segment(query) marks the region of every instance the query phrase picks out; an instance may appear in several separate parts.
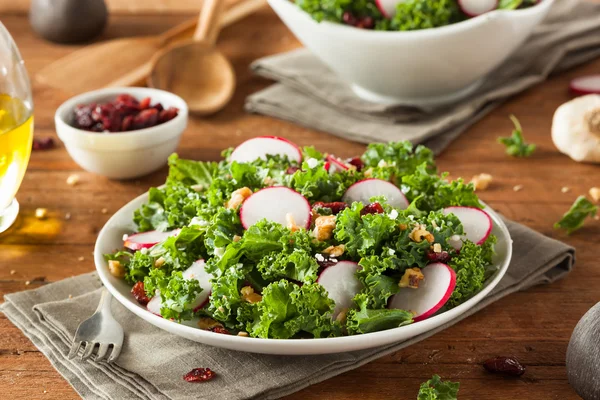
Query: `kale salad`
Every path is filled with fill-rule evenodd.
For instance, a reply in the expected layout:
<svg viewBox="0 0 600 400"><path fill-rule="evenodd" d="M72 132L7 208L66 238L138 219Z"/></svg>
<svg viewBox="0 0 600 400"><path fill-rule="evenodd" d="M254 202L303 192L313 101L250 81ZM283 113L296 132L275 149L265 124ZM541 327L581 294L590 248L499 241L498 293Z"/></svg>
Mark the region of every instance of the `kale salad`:
<svg viewBox="0 0 600 400"><path fill-rule="evenodd" d="M404 142L372 143L360 157L341 159L309 147L300 148L287 140L275 137L257 137L225 151L221 162L206 162L181 159L174 153L169 159L169 171L165 186L150 189L148 201L135 211L133 218L139 232L124 236L124 249L105 255L110 273L130 283L133 297L150 311L165 318L218 333L261 338L319 338L370 333L414 323L459 305L478 293L495 270L492 266L496 238L492 233L492 221L480 202L471 183L448 179L446 173L438 174L432 153L428 148Z"/></svg>
<svg viewBox="0 0 600 400"><path fill-rule="evenodd" d="M455 23L498 9L511 10L532 7L541 0L398 0L294 0L298 6L318 21L327 21L340 23L364 29L371 29L389 31L402 31L435 28Z"/></svg>

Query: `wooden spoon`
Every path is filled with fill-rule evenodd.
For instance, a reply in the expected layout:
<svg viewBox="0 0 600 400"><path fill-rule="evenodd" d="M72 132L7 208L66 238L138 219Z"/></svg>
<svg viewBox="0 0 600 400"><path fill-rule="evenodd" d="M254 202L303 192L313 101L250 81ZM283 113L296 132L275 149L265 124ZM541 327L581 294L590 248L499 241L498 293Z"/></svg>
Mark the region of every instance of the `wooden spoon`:
<svg viewBox="0 0 600 400"><path fill-rule="evenodd" d="M198 26L194 35L193 40L175 44L166 48L155 56L153 69L148 78L148 86L170 91L182 97L188 104L190 112L199 115L207 115L217 112L227 104L231 98L235 89L235 75L232 67L228 60L213 46L220 30L219 23L224 4L222 0L205 0L200 14Z"/></svg>
<svg viewBox="0 0 600 400"><path fill-rule="evenodd" d="M192 37L193 29L197 26L198 18L186 21L158 36L137 37L112 40L84 47L50 64L37 73L35 77L38 82L63 90L69 93L80 93L104 87L128 86L138 84L143 84L152 67L152 57L165 46L178 40L184 40ZM266 0L240 0L225 11L220 23L222 28L230 25L258 10L266 4Z"/></svg>

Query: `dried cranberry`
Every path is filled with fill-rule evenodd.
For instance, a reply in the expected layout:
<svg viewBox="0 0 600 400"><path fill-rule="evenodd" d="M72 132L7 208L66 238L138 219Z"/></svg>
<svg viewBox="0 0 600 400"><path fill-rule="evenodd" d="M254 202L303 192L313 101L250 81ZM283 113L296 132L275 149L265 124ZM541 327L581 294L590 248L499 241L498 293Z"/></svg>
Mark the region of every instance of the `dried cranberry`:
<svg viewBox="0 0 600 400"><path fill-rule="evenodd" d="M154 105L151 107L157 109L160 113L160 111L164 110L164 108L161 103L158 103Z"/></svg>
<svg viewBox="0 0 600 400"><path fill-rule="evenodd" d="M32 150L36 151L41 150L47 150L51 149L55 147L55 143L53 138L51 137L48 137L44 138L34 138L32 144Z"/></svg>
<svg viewBox="0 0 600 400"><path fill-rule="evenodd" d="M173 107L170 107L170 108L159 111L159 117L158 119L160 123L163 123L175 118L178 114L178 109Z"/></svg>
<svg viewBox="0 0 600 400"><path fill-rule="evenodd" d="M126 131L131 130L133 122L134 117L130 115L124 118L122 123L121 125L121 129L122 131Z"/></svg>
<svg viewBox="0 0 600 400"><path fill-rule="evenodd" d="M142 110L146 109L150 107L151 99L148 97L147 97L143 99L139 102L139 108Z"/></svg>
<svg viewBox="0 0 600 400"><path fill-rule="evenodd" d="M290 174L289 175L293 174L300 169L299 167L295 166L289 166L286 171L286 174Z"/></svg>
<svg viewBox="0 0 600 400"><path fill-rule="evenodd" d="M142 110L138 115L134 117L132 125L134 129L142 129L156 125L158 121L159 115L158 117L159 112L156 109L152 108L150 109Z"/></svg>
<svg viewBox="0 0 600 400"><path fill-rule="evenodd" d="M89 105L79 105L75 108L74 113L74 121L77 127L83 129L88 129L92 127L96 122L92 115L92 110L96 109L96 105L97 104L93 103Z"/></svg>
<svg viewBox="0 0 600 400"><path fill-rule="evenodd" d="M483 363L484 368L490 372L497 373L501 373L506 375L515 376L522 376L525 372L525 368L516 358L512 357L496 357L487 360Z"/></svg>
<svg viewBox="0 0 600 400"><path fill-rule="evenodd" d="M364 168L364 164L360 157L353 157L355 158L348 159L346 162L351 165L355 166L358 171L360 171Z"/></svg>
<svg viewBox="0 0 600 400"><path fill-rule="evenodd" d="M135 299L142 305L147 305L150 300L147 296L144 287L144 283L141 281L137 281L134 285L131 290L131 292Z"/></svg>
<svg viewBox="0 0 600 400"><path fill-rule="evenodd" d="M447 263L450 259L450 254L446 251L444 251L437 253L433 251L429 251L426 255L427 259L433 262Z"/></svg>
<svg viewBox="0 0 600 400"><path fill-rule="evenodd" d="M374 20L371 16L367 16L362 18L357 22L355 26L358 28L366 29L370 29L374 28L375 24Z"/></svg>
<svg viewBox="0 0 600 400"><path fill-rule="evenodd" d="M215 326L209 329L211 332L223 334L230 334L230 332L225 328L221 326Z"/></svg>
<svg viewBox="0 0 600 400"><path fill-rule="evenodd" d="M349 206L346 203L342 202L332 202L328 203L320 202L315 202L312 207L313 211L314 210L318 208L326 208L330 209L332 214L336 215L343 210Z"/></svg>
<svg viewBox="0 0 600 400"><path fill-rule="evenodd" d="M343 22L348 25L355 26L357 23L357 19L353 14L348 11L347 11L343 13L342 18Z"/></svg>
<svg viewBox="0 0 600 400"><path fill-rule="evenodd" d="M184 380L188 382L202 382L207 381L212 379L217 375L209 368L195 368L183 376Z"/></svg>
<svg viewBox="0 0 600 400"><path fill-rule="evenodd" d="M132 96L128 94L122 94L117 96L114 103L121 103L134 105L139 106L139 103L137 99Z"/></svg>
<svg viewBox="0 0 600 400"><path fill-rule="evenodd" d="M377 202L375 202L365 206L361 211L360 214L362 216L368 214L377 214L384 213L383 207Z"/></svg>

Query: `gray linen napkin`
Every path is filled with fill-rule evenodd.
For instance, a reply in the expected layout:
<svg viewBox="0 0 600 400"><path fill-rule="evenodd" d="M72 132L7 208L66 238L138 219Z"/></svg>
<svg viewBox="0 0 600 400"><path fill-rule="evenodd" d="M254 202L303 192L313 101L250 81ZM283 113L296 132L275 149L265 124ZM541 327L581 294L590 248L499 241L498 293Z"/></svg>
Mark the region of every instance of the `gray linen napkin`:
<svg viewBox="0 0 600 400"><path fill-rule="evenodd" d="M77 276L33 290L6 295L0 309L36 346L84 399L166 399L275 399L360 366L422 340L454 324L507 295L540 284L553 282L563 277L572 269L574 261L574 249L517 223L506 221L515 245L512 262L505 276L491 294L468 312L444 326L404 342L362 351L320 356L273 356L230 351L197 343L172 335L149 324L134 315L115 301L112 306L114 316L123 325L126 335L123 351L115 364L98 363L67 359L70 342L79 323L94 312L99 300L101 284L95 272ZM186 373L196 367L209 367L218 373L218 377L208 382L200 384L186 383L181 377Z"/></svg>
<svg viewBox="0 0 600 400"><path fill-rule="evenodd" d="M459 102L441 109L420 109L403 106L393 106L371 103L357 97L346 83L339 78L305 48L256 60L251 67L256 74L280 82L248 97L245 106L248 111L276 117L359 142L410 140L414 143L424 143L438 154L457 136L508 98L547 79L549 75L588 61L600 55L600 5L584 2L575 5L571 0L557 0L545 22L538 27L524 45L502 65L488 76L485 82L474 94Z"/></svg>

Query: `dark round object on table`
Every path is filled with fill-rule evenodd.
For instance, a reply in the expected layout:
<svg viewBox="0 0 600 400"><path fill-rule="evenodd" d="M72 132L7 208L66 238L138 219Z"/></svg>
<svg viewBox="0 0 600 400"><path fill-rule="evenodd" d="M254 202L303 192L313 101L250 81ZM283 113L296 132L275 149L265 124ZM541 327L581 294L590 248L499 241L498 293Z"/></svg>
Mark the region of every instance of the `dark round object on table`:
<svg viewBox="0 0 600 400"><path fill-rule="evenodd" d="M566 364L569 383L584 400L593 400L600 399L600 303L598 303L587 312L577 324L572 335L568 346Z"/></svg>
<svg viewBox="0 0 600 400"><path fill-rule="evenodd" d="M31 3L29 17L30 23L34 31L41 36L49 41L61 43L71 43L84 42L90 40L100 34L103 30L107 22L108 16L108 12L104 0L32 0Z"/></svg>

